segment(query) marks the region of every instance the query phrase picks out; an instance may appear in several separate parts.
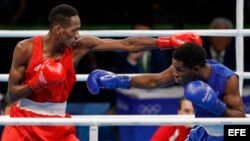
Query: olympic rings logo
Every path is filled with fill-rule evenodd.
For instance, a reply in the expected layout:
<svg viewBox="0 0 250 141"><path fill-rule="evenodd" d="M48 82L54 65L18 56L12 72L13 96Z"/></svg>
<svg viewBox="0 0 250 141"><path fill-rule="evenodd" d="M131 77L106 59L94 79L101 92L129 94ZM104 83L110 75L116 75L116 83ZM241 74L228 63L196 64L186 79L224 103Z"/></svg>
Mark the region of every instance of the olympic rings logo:
<svg viewBox="0 0 250 141"><path fill-rule="evenodd" d="M118 100L117 103L117 108L125 111L129 111L129 107L128 104L127 104L121 100Z"/></svg>
<svg viewBox="0 0 250 141"><path fill-rule="evenodd" d="M147 105L142 104L140 105L139 105L137 109L138 109L138 113L143 114L159 114L161 112L161 108L162 109L160 104L145 104Z"/></svg>

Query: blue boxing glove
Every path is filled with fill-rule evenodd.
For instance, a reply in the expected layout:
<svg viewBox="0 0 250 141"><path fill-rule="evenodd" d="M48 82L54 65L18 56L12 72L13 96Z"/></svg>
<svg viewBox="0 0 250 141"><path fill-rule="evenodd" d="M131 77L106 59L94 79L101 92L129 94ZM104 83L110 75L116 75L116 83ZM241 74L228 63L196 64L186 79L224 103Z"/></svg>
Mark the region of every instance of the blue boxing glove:
<svg viewBox="0 0 250 141"><path fill-rule="evenodd" d="M219 116L223 115L227 108L226 104L218 98L216 93L215 92L210 86L205 83L201 81L190 81L185 87L184 92L184 96L193 103L207 110L215 115Z"/></svg>
<svg viewBox="0 0 250 141"><path fill-rule="evenodd" d="M130 88L130 86L131 78L128 76L120 76L111 72L99 69L95 69L97 70L92 71L89 75L87 79L87 87L89 91L93 94L98 94L100 89L100 88L107 89L125 88Z"/></svg>

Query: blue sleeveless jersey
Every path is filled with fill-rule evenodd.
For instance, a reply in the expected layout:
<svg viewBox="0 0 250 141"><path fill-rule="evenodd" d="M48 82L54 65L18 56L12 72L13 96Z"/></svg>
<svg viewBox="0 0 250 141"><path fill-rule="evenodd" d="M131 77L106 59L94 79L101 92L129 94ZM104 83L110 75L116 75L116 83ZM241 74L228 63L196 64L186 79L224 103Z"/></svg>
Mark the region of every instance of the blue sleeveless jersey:
<svg viewBox="0 0 250 141"><path fill-rule="evenodd" d="M208 58L207 63L211 65L212 69L212 73L209 79L206 83L217 93L219 99L222 100L224 94L224 90L226 83L227 80L230 76L235 75L236 75L234 72L225 66L212 60L209 60ZM211 113L205 109L204 109L197 105L193 104L194 109L195 113L195 117L217 117L217 116Z"/></svg>
<svg viewBox="0 0 250 141"><path fill-rule="evenodd" d="M212 60L208 59L207 58L207 63L211 65L212 71L211 75L209 79L206 83L216 92L219 99L223 101L224 91L225 86L228 78L233 75L237 75L234 72L225 66ZM223 125L197 125L192 128L192 129L186 141L222 141L224 140L223 133L224 135ZM195 113L195 117L219 117L215 115L197 105L193 104L194 109Z"/></svg>

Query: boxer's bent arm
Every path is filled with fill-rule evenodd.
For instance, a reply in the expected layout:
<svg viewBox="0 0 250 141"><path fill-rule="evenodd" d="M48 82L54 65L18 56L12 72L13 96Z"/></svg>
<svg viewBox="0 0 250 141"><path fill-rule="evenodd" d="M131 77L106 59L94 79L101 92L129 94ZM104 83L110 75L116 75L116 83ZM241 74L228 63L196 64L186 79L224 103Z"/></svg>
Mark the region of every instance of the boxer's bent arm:
<svg viewBox="0 0 250 141"><path fill-rule="evenodd" d="M21 98L26 97L30 94L31 94L31 91L27 84L23 85L22 83L25 78L26 68L27 60L29 59L30 53L29 48L30 50L30 45L32 45L33 44L28 41L23 42L19 43L18 43L14 50L11 67L9 74L8 87L7 93L8 93L12 101L15 101Z"/></svg>
<svg viewBox="0 0 250 141"><path fill-rule="evenodd" d="M245 115L243 103L242 98L240 95L239 88L239 83L238 78L235 74L234 76L232 76L228 79L225 87L225 91L224 95L223 100L226 104L227 105L227 109L225 113L224 114L225 117L243 117L247 116Z"/></svg>
<svg viewBox="0 0 250 141"><path fill-rule="evenodd" d="M9 74L8 89L7 93L8 93L10 100L11 101L15 101L21 98L26 97L32 93L32 92L27 84L23 85L19 83L20 78L22 78L22 76L18 76L20 73L15 70L11 70Z"/></svg>

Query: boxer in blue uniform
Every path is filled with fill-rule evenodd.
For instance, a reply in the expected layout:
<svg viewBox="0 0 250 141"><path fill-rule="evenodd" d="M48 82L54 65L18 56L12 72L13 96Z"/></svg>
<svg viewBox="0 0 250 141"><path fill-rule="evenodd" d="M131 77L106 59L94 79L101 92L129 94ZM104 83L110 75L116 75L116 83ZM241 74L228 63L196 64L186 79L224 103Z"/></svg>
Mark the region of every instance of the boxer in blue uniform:
<svg viewBox="0 0 250 141"><path fill-rule="evenodd" d="M239 88L239 78L234 72L223 65L212 60L206 59L206 51L199 44L188 42L190 43L184 43L174 50L172 60L172 65L161 73L149 74L143 74L134 76L118 75L108 71L97 69L90 73L87 80L87 84L89 91L93 94L98 94L100 89L100 88L107 89L111 89L122 88L127 89L131 87L144 88L156 88L164 86L168 86L177 83L184 86L184 96L193 103L195 113L195 117L246 117L245 113L243 109L243 104ZM223 132L223 125L197 125L192 128L186 141L224 141Z"/></svg>

